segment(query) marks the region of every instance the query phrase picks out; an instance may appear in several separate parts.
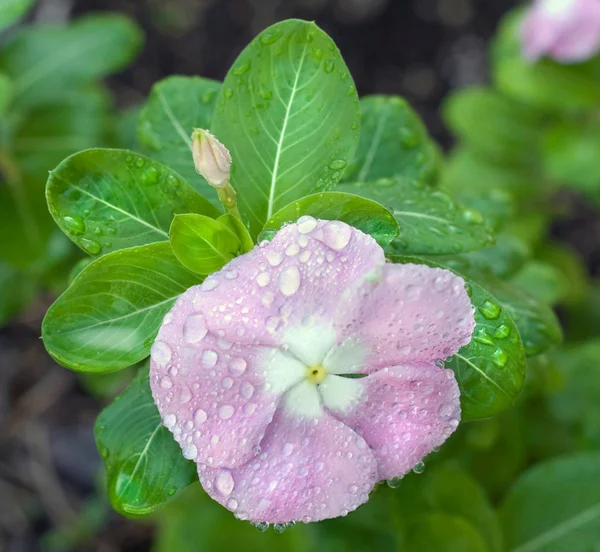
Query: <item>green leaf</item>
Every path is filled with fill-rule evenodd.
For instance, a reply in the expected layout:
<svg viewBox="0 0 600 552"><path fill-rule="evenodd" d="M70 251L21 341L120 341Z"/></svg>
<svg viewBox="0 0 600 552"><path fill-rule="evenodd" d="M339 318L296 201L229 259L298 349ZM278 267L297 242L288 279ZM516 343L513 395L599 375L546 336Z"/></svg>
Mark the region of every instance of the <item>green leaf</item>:
<svg viewBox="0 0 600 552"><path fill-rule="evenodd" d="M452 464L443 464L432 469L427 468L424 474L409 474L403 478L399 489L394 491L391 506L395 517L406 520L427 514L444 514L462 519L472 525L482 536L491 552L502 552L502 538L498 519L480 484L464 470Z"/></svg>
<svg viewBox="0 0 600 552"><path fill-rule="evenodd" d="M233 160L231 183L238 193L239 209L253 236L257 235L274 213L286 205L308 194L330 189L336 185L358 146L360 117L357 94L350 74L333 40L313 23L288 19L264 31L243 51L226 77L218 99L211 130L230 150Z"/></svg>
<svg viewBox="0 0 600 552"><path fill-rule="evenodd" d="M0 115L4 115L8 108L12 98L12 83L10 79L5 75L0 73Z"/></svg>
<svg viewBox="0 0 600 552"><path fill-rule="evenodd" d="M253 249L255 245L247 228L239 218L229 213L227 213L217 218L217 220L226 226L236 234L242 245L242 252L245 253Z"/></svg>
<svg viewBox="0 0 600 552"><path fill-rule="evenodd" d="M196 465L184 458L170 431L164 427L151 393L147 368L142 368L136 378L121 396L101 412L95 425L95 435L98 448L104 460L107 472L109 495L113 507L124 515L132 517L147 515L166 502L197 479Z"/></svg>
<svg viewBox="0 0 600 552"><path fill-rule="evenodd" d="M377 95L360 99L361 119L361 133L358 149L353 161L344 174L343 181L347 182L360 181L373 181L380 178L400 176L409 179L431 181L437 176L439 156L437 146L430 138L426 129L419 117L402 97Z"/></svg>
<svg viewBox="0 0 600 552"><path fill-rule="evenodd" d="M148 356L150 348L165 314L169 311L177 297L190 287L199 283L200 279L182 267L173 254L169 242L162 242L113 252L98 258L81 272L66 291L51 306L43 321L42 336L47 350L57 362L74 370L88 372L112 372L133 364Z"/></svg>
<svg viewBox="0 0 600 552"><path fill-rule="evenodd" d="M462 420L472 420L493 416L512 406L524 385L526 364L524 347L516 325L511 316L509 309L503 306L502 302L484 287L485 282L480 283L451 267L429 260L407 257L390 257L393 262L413 262L451 270L465 280L470 298L474 308L476 326L469 344L460 349L458 353L446 361L446 367L451 368L455 373L461 393Z"/></svg>
<svg viewBox="0 0 600 552"><path fill-rule="evenodd" d="M486 552L490 551L480 533L469 523L462 518L437 513L422 516L414 520L409 529L405 540L399 550L405 552L441 551L446 552Z"/></svg>
<svg viewBox="0 0 600 552"><path fill-rule="evenodd" d="M21 108L45 102L48 98L55 97L75 86L95 80L123 69L135 56L141 47L142 37L140 30L133 22L123 16L112 14L104 14L84 17L69 25L43 25L27 27L15 35L4 47L0 53L0 70L14 80L14 104Z"/></svg>
<svg viewBox="0 0 600 552"><path fill-rule="evenodd" d="M90 255L98 255L111 251L169 239L169 228L175 214L191 212L215 216L220 214L213 205L199 195L175 173L161 164L126 150L93 149L78 153L64 160L50 175L47 186L48 207L57 224L74 242Z"/></svg>
<svg viewBox="0 0 600 552"><path fill-rule="evenodd" d="M543 150L544 169L550 177L562 184L570 185L584 192L593 192L597 197L600 193L600 136L596 123L586 125L579 122L571 122L565 121L556 123L547 130L544 137Z"/></svg>
<svg viewBox="0 0 600 552"><path fill-rule="evenodd" d="M495 295L513 319L520 333L527 356L533 356L541 353L562 341L562 332L559 321L551 308L544 302L536 299L517 286L493 277L481 275L477 280Z"/></svg>
<svg viewBox="0 0 600 552"><path fill-rule="evenodd" d="M522 476L510 490L500 509L501 519L508 549L514 552L588 552L595 549L600 541L600 454L596 452L575 454L548 461L533 467Z"/></svg>
<svg viewBox="0 0 600 552"><path fill-rule="evenodd" d="M529 262L513 277L511 281L525 292L539 301L552 305L559 303L570 294L572 282L557 267L545 262L534 260Z"/></svg>
<svg viewBox="0 0 600 552"><path fill-rule="evenodd" d="M242 244L236 233L228 226L217 220L202 215L190 214L182 214L175 217L170 229L170 239L174 254L183 265L193 272L206 275L219 270L239 253Z"/></svg>
<svg viewBox="0 0 600 552"><path fill-rule="evenodd" d="M273 233L279 230L285 223L294 222L303 215L309 215L321 220L340 220L354 227L371 236L382 246L389 244L399 233L398 223L388 209L374 201L353 194L340 192L324 192L305 197L286 206L273 215L264 228L264 232Z"/></svg>
<svg viewBox="0 0 600 552"><path fill-rule="evenodd" d="M375 182L357 183L344 183L337 188L341 191L350 192L377 201L392 211L400 227L400 235L390 244L394 253L411 255L416 254L444 255L486 247L493 243L493 237L490 231L485 225L482 217L478 212L455 204L448 195L418 182L401 179L381 179Z"/></svg>
<svg viewBox="0 0 600 552"><path fill-rule="evenodd" d="M37 0L1 0L0 5L0 30L7 28L14 24L28 12Z"/></svg>
<svg viewBox="0 0 600 552"><path fill-rule="evenodd" d="M195 170L191 152L191 135L194 128L209 128L221 83L207 79L196 77L171 76L154 85L147 102L141 111L138 126L138 137L144 153L177 171L197 190L204 196L220 206L216 192Z"/></svg>
<svg viewBox="0 0 600 552"><path fill-rule="evenodd" d="M494 163L465 147L459 147L452 152L445 162L441 175L441 187L451 193L458 201L462 201L461 192L472 193L476 191L482 195L500 190L504 190L517 199L524 201L537 197L543 184L546 190L548 185L539 178L539 172L522 167L513 167L500 163Z"/></svg>
<svg viewBox="0 0 600 552"><path fill-rule="evenodd" d="M444 103L444 117L447 124L454 134L459 138L474 152L495 163L512 166L535 166L536 156L540 141L540 118L536 112L511 99L504 96L492 89L480 87L473 87L452 93Z"/></svg>

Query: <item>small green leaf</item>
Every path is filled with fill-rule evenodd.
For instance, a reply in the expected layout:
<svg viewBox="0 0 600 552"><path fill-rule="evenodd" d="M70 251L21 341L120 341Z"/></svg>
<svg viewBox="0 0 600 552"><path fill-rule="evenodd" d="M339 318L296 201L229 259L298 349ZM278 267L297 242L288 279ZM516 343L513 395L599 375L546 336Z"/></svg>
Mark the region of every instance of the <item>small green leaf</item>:
<svg viewBox="0 0 600 552"><path fill-rule="evenodd" d="M107 472L109 496L113 507L124 516L134 517L147 515L166 502L197 479L196 465L184 458L170 431L164 427L150 390L148 371L147 367L141 369L139 374L122 395L100 413L95 425L95 435L98 448L105 463Z"/></svg>
<svg viewBox="0 0 600 552"><path fill-rule="evenodd" d="M169 311L177 297L190 287L199 283L200 279L182 267L173 254L169 242L162 242L113 252L98 258L79 274L68 289L55 302L47 312L42 325L42 336L47 350L57 362L74 370L88 372L112 372L133 364L148 356L150 348L165 314Z"/></svg>
<svg viewBox="0 0 600 552"><path fill-rule="evenodd" d="M217 220L202 215L190 214L182 214L175 217L170 229L170 239L174 254L184 266L195 273L207 275L219 270L239 253L242 244L236 233L228 226Z"/></svg>
<svg viewBox="0 0 600 552"><path fill-rule="evenodd" d="M381 178L397 176L424 181L431 181L437 176L439 153L436 145L429 136L427 130L417 114L403 98L395 96L366 96L360 100L361 118L361 134L358 149L353 161L344 174L343 181L347 182L362 181L373 181Z"/></svg>
<svg viewBox="0 0 600 552"><path fill-rule="evenodd" d="M403 552L423 552L427 551L462 552L490 552L482 536L472 525L462 518L439 513L426 515L416 518L408 529L406 538L399 549Z"/></svg>
<svg viewBox="0 0 600 552"><path fill-rule="evenodd" d="M452 93L445 102L444 113L446 123L458 138L477 154L498 164L521 167L535 166L535 153L539 150L540 138L540 118L536 112L511 99L504 96L490 88L473 87Z"/></svg>
<svg viewBox="0 0 600 552"><path fill-rule="evenodd" d="M458 205L446 194L421 183L402 179L381 179L374 182L356 183L344 183L339 186L337 190L353 193L379 202L391 211L399 224L400 233L390 246L393 251L398 254L441 255L462 252L489 246L493 243L493 235L484 223L483 217L476 211Z"/></svg>
<svg viewBox="0 0 600 552"><path fill-rule="evenodd" d="M398 223L388 209L374 201L353 194L340 192L325 192L305 197L286 206L273 215L264 228L264 232L272 233L278 231L285 223L294 222L303 215L309 215L318 219L329 220L340 220L354 227L371 236L382 246L389 244L399 233Z"/></svg>
<svg viewBox="0 0 600 552"><path fill-rule="evenodd" d="M142 36L138 27L130 20L122 16L114 14L104 14L83 17L68 25L48 25L30 26L17 33L4 47L0 54L0 70L10 76L14 82L14 104L21 108L43 103L51 96L58 97L65 91L82 84L88 83L124 68L136 55L142 45Z"/></svg>
<svg viewBox="0 0 600 552"><path fill-rule="evenodd" d="M356 90L350 74L332 39L313 23L297 20L286 20L266 29L242 52L227 75L220 93L211 129L213 133L230 150L233 160L231 183L238 193L239 209L253 236L257 235L274 213L286 205L311 193L328 190L336 185L354 153L358 143L360 117Z"/></svg>
<svg viewBox="0 0 600 552"><path fill-rule="evenodd" d="M194 128L209 128L221 83L207 79L196 77L172 76L156 83L153 87L147 102L141 111L138 126L138 137L144 153L178 172L197 190L204 196L219 205L216 191L195 170L191 152L191 135Z"/></svg>
<svg viewBox="0 0 600 552"><path fill-rule="evenodd" d="M600 541L600 454L595 452L575 454L544 462L535 466L526 472L509 491L500 509L500 514L508 550L515 552L589 552L595 549Z"/></svg>
<svg viewBox="0 0 600 552"><path fill-rule="evenodd" d="M0 31L13 25L29 11L36 1L37 0L1 0L0 5Z"/></svg>
<svg viewBox="0 0 600 552"><path fill-rule="evenodd" d="M462 420L472 420L493 416L512 406L524 385L526 363L524 347L518 330L508 308L503 306L502 302L484 287L485 282L480 283L453 268L437 262L416 258L391 256L392 262L413 262L451 270L465 280L468 292L474 308L476 326L469 344L460 349L458 353L446 361L446 367L454 370L461 393Z"/></svg>
<svg viewBox="0 0 600 552"><path fill-rule="evenodd" d="M242 245L242 252L245 253L253 249L255 244L247 228L239 218L229 213L226 213L218 218L217 220L226 226L236 234Z"/></svg>
<svg viewBox="0 0 600 552"><path fill-rule="evenodd" d="M47 195L50 212L61 229L78 245L89 254L95 256L111 251L169 239L168 231L175 214L191 212L215 216L220 214L213 205L199 195L175 173L166 167L149 159L125 150L92 149L78 153L64 160L50 175L47 186Z"/></svg>

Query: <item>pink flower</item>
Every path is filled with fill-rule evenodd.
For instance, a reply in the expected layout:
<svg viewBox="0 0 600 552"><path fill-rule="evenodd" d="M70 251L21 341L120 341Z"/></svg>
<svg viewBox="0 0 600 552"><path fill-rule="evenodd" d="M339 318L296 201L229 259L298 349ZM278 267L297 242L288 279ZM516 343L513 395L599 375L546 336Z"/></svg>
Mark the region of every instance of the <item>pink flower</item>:
<svg viewBox="0 0 600 552"><path fill-rule="evenodd" d="M544 56L548 56L562 62L581 62L595 55L600 48L600 0L536 0L527 12L521 28L522 42L524 56L531 61L535 61Z"/></svg>
<svg viewBox="0 0 600 552"><path fill-rule="evenodd" d="M320 520L343 515L364 503L376 482L403 475L455 431L460 418L459 391L453 372L435 365L469 342L474 326L473 310L462 279L448 271L424 266L385 264L383 250L371 237L339 221L321 221L305 217L285 227L274 238L235 260L180 297L167 315L151 351L151 389L165 426L172 431L186 458L196 461L203 489L242 519L274 523Z"/></svg>

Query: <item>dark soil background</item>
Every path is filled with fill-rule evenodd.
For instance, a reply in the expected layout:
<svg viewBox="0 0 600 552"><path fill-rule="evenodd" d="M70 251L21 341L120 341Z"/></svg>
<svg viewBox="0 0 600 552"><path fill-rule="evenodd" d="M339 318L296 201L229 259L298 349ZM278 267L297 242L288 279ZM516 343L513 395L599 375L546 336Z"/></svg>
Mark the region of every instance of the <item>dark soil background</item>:
<svg viewBox="0 0 600 552"><path fill-rule="evenodd" d="M405 95L421 114L433 135L447 146L451 141L438 116L440 102L450 89L486 80L486 41L492 36L501 15L517 2L510 0L75 0L42 0L30 20L59 20L93 11L117 11L131 16L146 30L147 40L143 52L133 67L109 81L120 106L134 105L144 99L153 83L171 74L198 74L221 80L236 56L258 31L279 20L292 17L312 19L335 38L356 81L360 94L385 93ZM150 550L152 533L150 524L127 521L112 512L101 492L100 464L92 434L93 422L102 405L80 376L57 366L46 354L39 338L40 321L51 298L0 331L0 552L66 551L129 552Z"/></svg>

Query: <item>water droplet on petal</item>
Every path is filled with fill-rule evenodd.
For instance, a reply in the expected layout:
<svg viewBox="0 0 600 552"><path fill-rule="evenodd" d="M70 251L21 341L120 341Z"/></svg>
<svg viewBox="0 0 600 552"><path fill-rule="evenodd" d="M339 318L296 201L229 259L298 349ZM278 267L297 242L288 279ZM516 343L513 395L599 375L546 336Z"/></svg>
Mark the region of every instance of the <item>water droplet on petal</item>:
<svg viewBox="0 0 600 552"><path fill-rule="evenodd" d="M247 362L242 358L233 358L229 363L229 371L232 375L237 376L242 375L245 371L247 366Z"/></svg>
<svg viewBox="0 0 600 552"><path fill-rule="evenodd" d="M260 287L264 287L268 285L270 282L270 277L269 273L266 272L260 273L256 279L257 282Z"/></svg>
<svg viewBox="0 0 600 552"><path fill-rule="evenodd" d="M170 361L172 355L172 351L170 347L165 342L161 341L155 341L151 348L151 360L159 365L164 366Z"/></svg>
<svg viewBox="0 0 600 552"><path fill-rule="evenodd" d="M267 260L271 266L278 266L282 263L283 259L283 255L278 251L272 250L267 250L265 253Z"/></svg>
<svg viewBox="0 0 600 552"><path fill-rule="evenodd" d="M196 446L193 444L186 444L183 448L182 450L184 458L185 458L189 460L194 460L197 456L198 452Z"/></svg>
<svg viewBox="0 0 600 552"><path fill-rule="evenodd" d="M333 249L338 251L344 249L348 244L352 235L352 230L348 225L335 221L333 221L326 224L323 228L323 239L326 244Z"/></svg>
<svg viewBox="0 0 600 552"><path fill-rule="evenodd" d="M174 427L176 423L177 419L175 414L168 414L164 416L163 421L163 425L166 427L170 429Z"/></svg>
<svg viewBox="0 0 600 552"><path fill-rule="evenodd" d="M224 469L219 471L214 483L216 490L223 496L229 496L232 492L234 488L235 484L233 477L230 471Z"/></svg>
<svg viewBox="0 0 600 552"><path fill-rule="evenodd" d="M194 420L196 424L200 425L206 422L207 418L207 414L203 409L199 408L194 413Z"/></svg>
<svg viewBox="0 0 600 552"><path fill-rule="evenodd" d="M420 474L424 472L425 468L425 466L423 462L419 462L413 467L412 471L416 474Z"/></svg>
<svg viewBox="0 0 600 552"><path fill-rule="evenodd" d="M230 419L233 415L235 411L234 407L230 405L224 405L219 408L219 417L224 420L226 420Z"/></svg>
<svg viewBox="0 0 600 552"><path fill-rule="evenodd" d="M298 219L297 224L298 231L302 234L307 234L311 232L317 225L317 220L310 216L303 216Z"/></svg>
<svg viewBox="0 0 600 552"><path fill-rule="evenodd" d="M211 368L215 366L218 360L218 355L215 351L211 350L205 350L202 354L201 360L203 365L207 368Z"/></svg>
<svg viewBox="0 0 600 552"><path fill-rule="evenodd" d="M295 294L299 288L301 279L300 274L297 267L293 266L285 269L280 273L278 283L279 281L279 288L282 294L286 296L290 296Z"/></svg>
<svg viewBox="0 0 600 552"><path fill-rule="evenodd" d="M227 501L226 506L230 511L235 511L238 507L238 503L236 499L232 498Z"/></svg>
<svg viewBox="0 0 600 552"><path fill-rule="evenodd" d="M183 328L183 338L189 343L196 343L202 340L208 332L204 315L199 314L189 316L185 321Z"/></svg>

